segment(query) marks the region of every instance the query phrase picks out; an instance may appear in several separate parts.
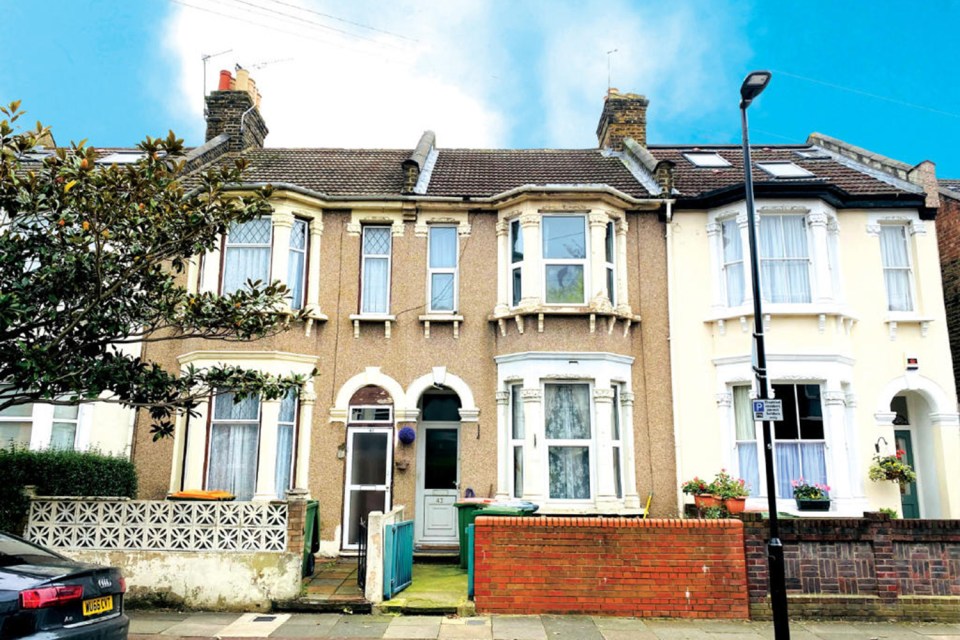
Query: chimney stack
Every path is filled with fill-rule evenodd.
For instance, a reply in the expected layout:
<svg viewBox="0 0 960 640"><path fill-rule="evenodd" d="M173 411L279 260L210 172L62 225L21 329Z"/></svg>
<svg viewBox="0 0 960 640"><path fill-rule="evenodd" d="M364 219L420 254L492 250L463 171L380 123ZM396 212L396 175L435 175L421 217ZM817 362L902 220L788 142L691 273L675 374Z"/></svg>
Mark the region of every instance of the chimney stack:
<svg viewBox="0 0 960 640"><path fill-rule="evenodd" d="M610 88L606 97L603 109L597 129L599 148L610 148L616 151L622 151L624 138L633 138L641 147L646 147L646 110L649 103L645 96L631 93L622 94L615 88Z"/></svg>
<svg viewBox="0 0 960 640"><path fill-rule="evenodd" d="M261 97L253 80L245 69L238 68L235 77L227 70L221 71L218 90L210 93L206 98L207 123L206 142L223 133L230 135L228 146L229 151L241 151L251 147L262 148L268 130L259 111Z"/></svg>

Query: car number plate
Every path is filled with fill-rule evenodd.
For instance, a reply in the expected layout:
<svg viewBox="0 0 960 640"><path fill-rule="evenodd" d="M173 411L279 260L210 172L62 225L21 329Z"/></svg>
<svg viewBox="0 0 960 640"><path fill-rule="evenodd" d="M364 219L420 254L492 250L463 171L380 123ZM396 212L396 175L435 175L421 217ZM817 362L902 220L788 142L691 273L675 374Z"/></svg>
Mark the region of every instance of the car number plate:
<svg viewBox="0 0 960 640"><path fill-rule="evenodd" d="M86 616L94 615L110 611L113 607L113 596L106 596L104 597L83 601L83 615Z"/></svg>

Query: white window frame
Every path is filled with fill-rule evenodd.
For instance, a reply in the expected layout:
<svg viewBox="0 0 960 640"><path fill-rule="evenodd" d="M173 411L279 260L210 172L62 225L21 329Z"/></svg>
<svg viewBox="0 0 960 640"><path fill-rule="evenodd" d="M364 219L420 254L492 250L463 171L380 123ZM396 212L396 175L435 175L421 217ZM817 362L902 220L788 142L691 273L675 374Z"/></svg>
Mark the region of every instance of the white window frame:
<svg viewBox="0 0 960 640"><path fill-rule="evenodd" d="M609 301L611 305L616 306L618 297L617 294L617 246L616 223L614 220L609 220L605 226L604 249L605 285Z"/></svg>
<svg viewBox="0 0 960 640"><path fill-rule="evenodd" d="M765 213L759 216L758 223L762 228L764 221L779 220L779 226L781 237L783 237L783 218L798 218L802 220L805 239L806 255L802 257L789 257L785 256L771 257L763 255L762 242L762 235L757 238L760 271L762 272L765 262L786 263L802 263L806 266L807 278L806 300L785 302L769 300L761 286L761 295L764 301L773 304L810 304L813 299L815 287L811 252L813 241L810 232L810 226L807 215L790 213ZM792 298L796 293L792 288L789 292ZM766 286L773 286L768 282L760 280Z"/></svg>
<svg viewBox="0 0 960 640"><path fill-rule="evenodd" d="M916 287L913 264L913 257L908 223L882 223L879 232L882 271L884 279L884 286L888 312L895 313L913 313L917 310L916 293ZM888 271L905 272L907 277L907 285L909 289L909 309L891 309L892 302L889 288L887 284L886 275ZM906 266L885 266L886 260L883 237L884 232L895 228L900 232L903 250L906 257Z"/></svg>
<svg viewBox="0 0 960 640"><path fill-rule="evenodd" d="M613 398L611 410L611 447L614 457L612 462L616 463L613 467L615 495L618 500L622 500L624 496L625 481L624 458L624 425L621 405L622 399L622 383L612 381Z"/></svg>
<svg viewBox="0 0 960 640"><path fill-rule="evenodd" d="M747 282L744 255L744 247L742 230L736 217L717 220L720 227L720 256L722 277L723 295L727 307L737 307L745 303ZM736 264L740 264L740 284L741 296L740 300L735 302L731 300L729 283L730 279L729 269ZM724 239L727 235L727 230L731 228L739 246L739 260L727 261L724 248Z"/></svg>
<svg viewBox="0 0 960 640"><path fill-rule="evenodd" d="M540 270L542 282L542 300L544 305L556 307L571 306L582 306L587 305L591 280L590 262L594 259L601 259L591 255L591 241L587 214L575 212L542 214L540 223L541 239L541 259ZM583 226L584 250L584 257L580 259L570 258L546 258L546 240L545 227L548 220L559 218L579 218ZM548 279L547 274L548 267L563 265L581 266L583 270L583 278L582 282L583 294L582 299L577 302L550 302L547 298Z"/></svg>
<svg viewBox="0 0 960 640"><path fill-rule="evenodd" d="M509 400L508 425L509 457L509 493L514 498L522 498L524 489L522 484L526 467L523 461L525 437L524 408L522 396L522 384L514 383L508 386ZM519 475L516 466L518 453L521 461ZM521 480L521 487L516 487L518 474ZM519 437L517 431L517 422L520 423ZM520 420L515 419L519 413Z"/></svg>
<svg viewBox="0 0 960 640"><path fill-rule="evenodd" d="M812 178L817 177L813 173L802 167L790 161L766 161L764 162L756 162L756 165L769 175L777 179L804 178Z"/></svg>
<svg viewBox="0 0 960 640"><path fill-rule="evenodd" d="M370 424L393 424L393 405L349 405L349 414L348 419L350 424L359 424L363 425ZM387 409L388 414L386 419L364 419L361 417L355 417L355 411L372 410L376 411L382 409Z"/></svg>
<svg viewBox="0 0 960 640"><path fill-rule="evenodd" d="M72 408L76 410L76 416L72 418L60 418L56 417L56 412L59 407L55 405L53 407L53 413L51 421L50 441L51 447L53 444L53 432L57 425L73 424L74 434L69 450L76 450L78 437L80 433L80 427L82 411L82 405L68 405L67 408Z"/></svg>
<svg viewBox="0 0 960 640"><path fill-rule="evenodd" d="M300 294L299 298L290 297L290 308L294 310L301 310L305 304L307 284L307 275L309 268L309 260L310 224L308 220L295 217L292 224L290 242L288 248L288 255L297 254L302 254L302 270L297 276L300 287ZM302 224L304 233L304 241L302 249L292 247L293 229ZM288 257L288 270L286 286L293 292L295 283L291 279L290 266L292 262Z"/></svg>
<svg viewBox="0 0 960 640"><path fill-rule="evenodd" d="M573 505L593 505L597 498L597 487L598 483L597 470L597 426L594 395L594 380L546 380L541 382L541 389L544 405L543 417L544 449L544 484L547 500L554 504ZM587 386L590 426L590 439L575 439L565 438L559 439L549 438L546 434L546 406L547 386L566 386L564 385ZM551 447L566 448L588 448L588 467L590 475L589 494L588 498L555 498L550 495L550 451Z"/></svg>
<svg viewBox="0 0 960 640"><path fill-rule="evenodd" d="M214 428L217 423L256 425L257 429L256 459L253 470L253 492L250 501L256 496L258 471L261 463L260 454L263 426L262 422L263 414L263 402L261 398L257 398L257 419L231 419L221 420L216 418L216 402L221 401L228 401L223 393L218 392L211 397L208 405L209 427L206 448L206 468L203 480L205 489L210 486L213 434Z"/></svg>
<svg viewBox="0 0 960 640"><path fill-rule="evenodd" d="M690 151L682 154L690 163L699 168L722 168L732 166L731 163L714 151Z"/></svg>
<svg viewBox="0 0 960 640"><path fill-rule="evenodd" d="M8 410L17 407L29 407L29 415L20 416L6 415L0 415L0 424L20 424L29 423L28 437L26 442L29 447L34 437L36 428L36 418L34 414L37 407L37 403L31 403L24 405L18 405L8 408ZM4 441L0 439L0 449L6 449L14 444L13 439Z"/></svg>
<svg viewBox="0 0 960 640"><path fill-rule="evenodd" d="M230 248L245 249L260 249L267 248L269 256L267 274L264 285L272 281L272 268L273 240L274 236L272 220L271 216L260 216L262 217L253 219L247 222L252 222L256 220L268 220L270 223L270 242L265 244L261 243L235 243L231 244L229 230L224 235L221 256L219 291L221 295L226 295L234 292L226 292L224 289L226 281L227 258ZM243 287L249 278L245 278Z"/></svg>
<svg viewBox="0 0 960 640"><path fill-rule="evenodd" d="M289 464L290 472L288 482L288 486L282 487L275 482L275 487L278 500L285 500L287 491L295 486L296 472L296 458L299 424L300 402L299 395L295 395L293 399L293 421L282 421L282 404L285 398L281 398L281 413L278 417L277 426L277 461L279 461L280 454L279 441L279 432L281 427L291 427L291 436L290 459ZM276 477L278 467L275 463L274 468L274 476Z"/></svg>
<svg viewBox="0 0 960 640"><path fill-rule="evenodd" d="M427 248L427 302L429 313L446 314L455 314L459 308L459 238L457 225L438 224L429 226ZM453 231L455 255L453 267L432 267L430 263L431 249L434 233L437 229L448 229ZM453 275L453 282L452 309L437 309L433 307L433 276L446 274Z"/></svg>
<svg viewBox="0 0 960 640"><path fill-rule="evenodd" d="M800 432L799 415L795 416L797 427L797 438L783 439L776 437L776 424L772 425L771 434L774 450L773 456L776 479L783 479L777 460L776 448L780 444L822 444L824 448L824 461L827 486L831 484L832 473L830 457L830 436L824 401L824 383L819 381L798 381L782 382L770 381L771 390L776 386L790 386L795 394L799 394L798 387L805 386L818 386L820 391L820 408L823 421L823 437L819 439L802 438ZM755 437L757 458L758 480L759 485L756 490L751 492L751 498L766 497L768 489L766 482L762 430L758 422L755 428ZM736 397L733 391L734 387L744 385L735 385L730 388L732 399L731 405L732 427L735 460L732 467L737 469L740 475L738 454L735 447L741 443L752 442L748 440L738 440L736 436ZM793 500L792 492L788 495L777 495L777 500ZM802 449L798 449L802 467ZM815 479L806 478L809 482ZM794 404L799 408L799 402Z"/></svg>
<svg viewBox="0 0 960 640"><path fill-rule="evenodd" d="M509 266L508 283L507 287L510 307L514 308L518 307L522 299L523 291L523 266L526 255L526 251L523 245L523 229L518 217L509 221L509 231L507 253L507 262ZM521 255L518 260L514 260L513 250L516 241L519 243L521 250ZM514 284L515 280L519 281L520 287L519 291L515 297Z"/></svg>
<svg viewBox="0 0 960 640"><path fill-rule="evenodd" d="M390 310L392 282L392 227L388 225L363 225L361 233L361 276L359 301L360 315L376 317L389 315ZM385 294L385 311L381 312L368 311L364 309L364 294L366 286L367 259L386 259L387 280ZM384 254L368 254L365 250L365 241L367 232L372 229L386 230L389 240L388 252Z"/></svg>

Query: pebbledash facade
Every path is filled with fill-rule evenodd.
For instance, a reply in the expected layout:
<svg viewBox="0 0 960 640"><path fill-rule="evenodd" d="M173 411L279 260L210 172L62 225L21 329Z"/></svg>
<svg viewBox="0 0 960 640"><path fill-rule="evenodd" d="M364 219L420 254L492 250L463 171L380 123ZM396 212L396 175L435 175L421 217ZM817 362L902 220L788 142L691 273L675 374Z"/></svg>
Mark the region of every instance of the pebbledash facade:
<svg viewBox="0 0 960 640"><path fill-rule="evenodd" d="M535 501L541 513L642 514L650 496L652 516L678 513L678 480L727 468L749 478L758 496L766 490L757 476L756 441L735 416L749 392L749 291L739 154L731 148L646 147L646 99L610 91L600 118L598 150L438 149L431 131L411 150L262 148L266 128L244 74L208 97L208 142L190 154L193 164L229 162L240 153L249 161L245 188L273 184L273 216L231 228L218 251L200 258L187 275L190 288L227 292L251 279L281 278L292 289L291 307L308 309L310 318L269 339L241 344L195 340L148 344L145 355L172 369L224 362L281 374L318 372L295 399L235 403L221 395L178 424L174 439L153 444L146 428L137 428L134 458L140 470L141 498L159 497L181 489L228 489L244 500L276 500L295 487L320 500L322 551L331 554L356 550L361 519L370 511L405 505L421 549L457 544L456 503L463 495ZM894 444L894 419L907 412L921 469L921 516L957 517L957 497L946 484L945 460L960 453L954 442L957 420L932 217L922 190L907 180L878 179L871 171L815 144L758 152L758 163L786 160L806 167L814 176L774 178L758 183L758 203L770 250L787 248L764 271L784 274L771 291L797 297L768 306L774 390L805 394L798 435L777 440L779 473L802 471L832 484L838 514L897 504L896 495L865 483L866 466L879 435ZM910 257L906 272L912 308L887 314L881 242ZM715 153L732 167L700 166L688 156ZM920 357L920 371L905 371L904 354ZM792 286L806 272L808 294Z"/></svg>

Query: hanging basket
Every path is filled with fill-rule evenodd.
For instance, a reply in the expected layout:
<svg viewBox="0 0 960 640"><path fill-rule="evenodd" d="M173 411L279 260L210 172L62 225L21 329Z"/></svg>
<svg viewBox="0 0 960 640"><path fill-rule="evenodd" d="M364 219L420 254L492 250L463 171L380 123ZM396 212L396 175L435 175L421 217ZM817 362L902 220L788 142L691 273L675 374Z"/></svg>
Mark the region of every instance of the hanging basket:
<svg viewBox="0 0 960 640"><path fill-rule="evenodd" d="M398 438L401 443L405 445L408 445L414 442L416 437L416 433L414 429L410 427L403 427L398 434Z"/></svg>

